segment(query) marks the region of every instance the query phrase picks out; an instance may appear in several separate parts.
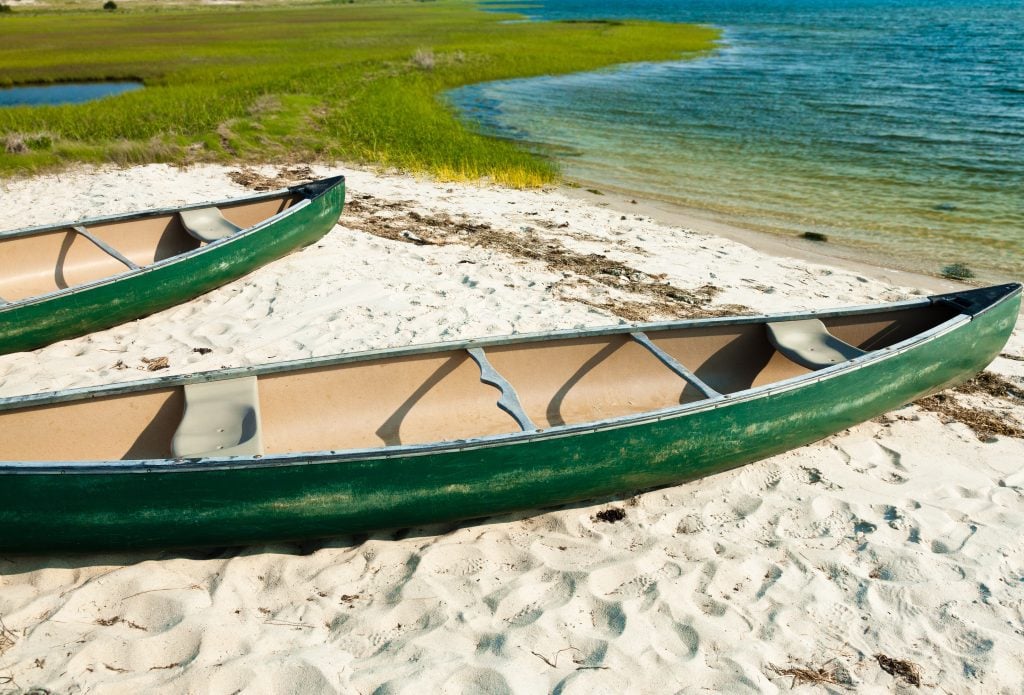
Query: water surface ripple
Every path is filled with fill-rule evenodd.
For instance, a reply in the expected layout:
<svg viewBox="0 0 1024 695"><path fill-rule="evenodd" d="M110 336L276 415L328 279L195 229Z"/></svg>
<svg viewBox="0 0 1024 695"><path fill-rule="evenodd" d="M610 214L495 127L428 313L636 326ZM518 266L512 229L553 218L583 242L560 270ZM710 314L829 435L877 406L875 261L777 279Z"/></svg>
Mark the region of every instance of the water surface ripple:
<svg viewBox="0 0 1024 695"><path fill-rule="evenodd" d="M568 176L640 192L712 212L753 228L786 233L821 232L892 265L933 272L952 262L964 262L988 280L1024 277L1024 23L1024 3L1012 0L545 0L525 12L538 19L639 18L714 24L724 30L723 46L706 59L633 65L600 72L489 83L462 88L448 94L454 105L488 132L529 142L556 156Z"/></svg>

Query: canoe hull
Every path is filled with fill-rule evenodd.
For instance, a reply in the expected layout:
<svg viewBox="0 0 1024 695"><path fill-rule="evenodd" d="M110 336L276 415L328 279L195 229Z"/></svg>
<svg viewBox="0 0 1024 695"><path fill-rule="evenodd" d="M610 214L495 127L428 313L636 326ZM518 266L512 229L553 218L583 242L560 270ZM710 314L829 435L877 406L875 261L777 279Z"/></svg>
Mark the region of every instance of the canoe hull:
<svg viewBox="0 0 1024 695"><path fill-rule="evenodd" d="M677 483L715 473L807 444L965 379L983 369L1004 347L1021 307L1019 293L958 326L907 349L821 379L700 410L564 436L540 437L402 457L337 460L323 454L286 463L238 467L78 472L70 474L24 472L4 476L0 492L0 550L11 552L71 551L246 544L319 537L474 518L516 510L538 508Z"/></svg>
<svg viewBox="0 0 1024 695"><path fill-rule="evenodd" d="M274 260L321 238L337 223L344 203L345 187L343 181L313 199L309 205L258 230L206 248L181 260L156 265L114 280L61 292L36 302L0 309L0 354L36 349L49 344L115 326L177 305L239 278Z"/></svg>

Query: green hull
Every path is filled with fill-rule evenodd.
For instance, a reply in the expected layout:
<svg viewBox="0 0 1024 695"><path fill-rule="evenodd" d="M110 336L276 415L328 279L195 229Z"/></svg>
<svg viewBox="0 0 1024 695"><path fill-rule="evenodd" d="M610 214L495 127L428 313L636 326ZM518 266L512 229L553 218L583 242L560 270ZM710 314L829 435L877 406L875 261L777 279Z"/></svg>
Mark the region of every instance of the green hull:
<svg viewBox="0 0 1024 695"><path fill-rule="evenodd" d="M335 225L342 211L345 193L344 180L339 178L310 185L324 188L311 197L310 204L266 226L175 259L101 283L65 290L31 302L0 307L0 354L36 349L54 342L104 329L172 307L241 277L264 265L320 238Z"/></svg>
<svg viewBox="0 0 1024 695"><path fill-rule="evenodd" d="M967 378L982 369L1001 351L1015 323L1020 306L1019 286L988 309L952 329L862 365L771 392L755 394L711 408L593 428L567 436L543 436L479 443L470 448L430 451L414 455L386 457L386 449L344 461L328 452L276 462L270 457L253 465L205 469L200 461L185 470L142 468L71 473L37 472L0 464L0 549L10 552L71 551L245 544L327 536L480 517L515 510L537 508L676 483L713 474L814 441Z"/></svg>

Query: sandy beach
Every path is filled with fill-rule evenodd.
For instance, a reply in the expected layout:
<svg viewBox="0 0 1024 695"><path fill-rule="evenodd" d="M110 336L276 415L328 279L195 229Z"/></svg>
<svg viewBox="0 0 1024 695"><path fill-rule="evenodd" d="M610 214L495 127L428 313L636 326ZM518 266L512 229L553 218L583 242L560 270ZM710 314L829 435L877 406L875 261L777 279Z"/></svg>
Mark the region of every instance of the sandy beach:
<svg viewBox="0 0 1024 695"><path fill-rule="evenodd" d="M0 692L376 693L535 693L864 692L1024 692L1024 356L1023 325L980 381L877 418L807 447L685 485L456 526L436 526L297 544L184 552L0 559ZM350 167L147 167L84 169L0 182L4 229L222 198L340 172L348 177L348 204L340 223L323 240L191 302L115 328L30 352L0 356L0 397L151 377L144 360L167 357L167 375L434 341L660 319L795 310L893 301L951 287L947 282L842 260L827 264L800 246L733 235L650 201L556 189L520 191L480 184L454 184Z"/></svg>

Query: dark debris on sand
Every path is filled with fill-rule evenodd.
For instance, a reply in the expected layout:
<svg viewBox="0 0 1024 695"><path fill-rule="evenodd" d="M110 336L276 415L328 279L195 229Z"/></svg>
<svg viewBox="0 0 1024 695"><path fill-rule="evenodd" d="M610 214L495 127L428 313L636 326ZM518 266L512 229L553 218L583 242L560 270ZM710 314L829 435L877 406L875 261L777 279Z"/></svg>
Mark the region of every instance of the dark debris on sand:
<svg viewBox="0 0 1024 695"><path fill-rule="evenodd" d="M147 371L155 371L169 368L169 358L166 356L161 356L153 358L142 357L141 359Z"/></svg>
<svg viewBox="0 0 1024 695"><path fill-rule="evenodd" d="M911 685L917 687L921 687L921 668L916 664L906 660L895 659L880 653L874 655L882 670L895 678L902 680Z"/></svg>
<svg viewBox="0 0 1024 695"><path fill-rule="evenodd" d="M791 687L808 684L815 685L831 685L852 686L853 682L847 670L835 660L821 667L808 666L804 667L788 667L784 668L774 665L769 665L768 669L779 676L787 676L792 678Z"/></svg>
<svg viewBox="0 0 1024 695"><path fill-rule="evenodd" d="M353 197L346 205L342 220L347 227L395 241L425 245L462 244L504 253L520 259L543 263L549 270L561 273L565 279L556 284L562 299L574 301L608 311L630 321L645 321L657 316L681 318L712 317L751 313L747 307L736 305L709 306L721 289L710 284L693 289L673 287L662 275L655 276L601 254L578 252L568 248L557 238L542 237L534 228L526 226L517 231L497 229L487 222L475 222L463 216L455 218L445 213L423 214L411 209L415 201L386 201L364 194ZM586 284L596 285L637 296L635 300L610 298L599 300L582 298L568 290ZM538 224L551 229L564 227L539 220ZM579 237L570 228L558 236Z"/></svg>
<svg viewBox="0 0 1024 695"><path fill-rule="evenodd" d="M236 171L231 171L227 175L233 182L256 191L264 191L275 190L315 179L315 175L310 167L306 166L282 167L274 177L264 175L246 167Z"/></svg>
<svg viewBox="0 0 1024 695"><path fill-rule="evenodd" d="M626 518L626 514L623 509L614 507L597 512L594 517L595 521L600 521L608 523L615 523L623 520Z"/></svg>
<svg viewBox="0 0 1024 695"><path fill-rule="evenodd" d="M1018 402L1024 401L1024 390L1009 380L990 372L983 372L974 378L955 388L919 400L914 403L925 410L936 413L946 423L955 421L967 425L982 442L997 436L1024 438L1024 426L1009 414L985 407L974 405L967 405L957 398L957 394L974 395L981 395Z"/></svg>
<svg viewBox="0 0 1024 695"><path fill-rule="evenodd" d="M1024 388L992 372L985 371L954 389L958 392L968 394L981 394L1024 401Z"/></svg>

